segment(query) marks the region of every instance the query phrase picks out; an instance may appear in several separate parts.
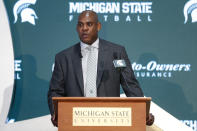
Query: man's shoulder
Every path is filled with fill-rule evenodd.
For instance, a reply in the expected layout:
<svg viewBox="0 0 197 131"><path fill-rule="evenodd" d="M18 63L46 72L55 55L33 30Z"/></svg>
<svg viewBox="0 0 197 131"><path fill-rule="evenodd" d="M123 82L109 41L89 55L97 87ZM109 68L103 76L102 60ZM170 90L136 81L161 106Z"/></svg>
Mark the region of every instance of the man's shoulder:
<svg viewBox="0 0 197 131"><path fill-rule="evenodd" d="M102 39L100 39L100 42L105 46L109 48L118 49L123 49L125 47L119 44L117 44L113 42L112 42Z"/></svg>
<svg viewBox="0 0 197 131"><path fill-rule="evenodd" d="M76 51L77 46L79 46L79 43L77 43L73 45L57 53L56 56L62 56L69 55L73 53L74 53L75 49Z"/></svg>

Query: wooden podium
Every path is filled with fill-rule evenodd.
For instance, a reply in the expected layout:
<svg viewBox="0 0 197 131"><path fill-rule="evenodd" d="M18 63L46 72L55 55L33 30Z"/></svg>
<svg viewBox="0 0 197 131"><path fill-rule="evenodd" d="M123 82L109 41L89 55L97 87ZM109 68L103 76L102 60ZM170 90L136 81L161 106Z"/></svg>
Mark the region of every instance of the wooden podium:
<svg viewBox="0 0 197 131"><path fill-rule="evenodd" d="M128 97L124 98L116 97L98 97L94 98L84 97L53 97L54 108L56 116L58 116L58 131L146 131L146 117L149 112L151 97Z"/></svg>

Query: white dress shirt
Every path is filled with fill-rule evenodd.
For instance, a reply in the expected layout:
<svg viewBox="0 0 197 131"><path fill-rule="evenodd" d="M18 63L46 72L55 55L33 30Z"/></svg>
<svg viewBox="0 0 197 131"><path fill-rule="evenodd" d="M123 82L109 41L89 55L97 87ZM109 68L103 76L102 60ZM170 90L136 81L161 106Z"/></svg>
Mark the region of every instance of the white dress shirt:
<svg viewBox="0 0 197 131"><path fill-rule="evenodd" d="M93 51L95 52L94 55L95 53L96 65L97 65L98 61L98 54L99 44L99 40L97 37L97 40L91 45L86 44L82 42L80 42L81 47L82 61L82 69L83 75L84 89L84 93L86 92L85 89L86 91L86 86L87 72L88 69L87 64L88 56L89 52L88 47L93 47ZM97 66L96 68L95 70L97 71Z"/></svg>

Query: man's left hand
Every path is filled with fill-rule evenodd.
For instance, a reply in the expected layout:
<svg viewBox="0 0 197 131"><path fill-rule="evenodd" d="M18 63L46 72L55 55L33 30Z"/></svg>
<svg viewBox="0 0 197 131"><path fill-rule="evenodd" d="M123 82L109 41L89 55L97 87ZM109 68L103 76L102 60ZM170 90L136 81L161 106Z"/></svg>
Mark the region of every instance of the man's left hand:
<svg viewBox="0 0 197 131"><path fill-rule="evenodd" d="M151 126L154 122L154 115L151 113L150 112L146 119L146 125Z"/></svg>

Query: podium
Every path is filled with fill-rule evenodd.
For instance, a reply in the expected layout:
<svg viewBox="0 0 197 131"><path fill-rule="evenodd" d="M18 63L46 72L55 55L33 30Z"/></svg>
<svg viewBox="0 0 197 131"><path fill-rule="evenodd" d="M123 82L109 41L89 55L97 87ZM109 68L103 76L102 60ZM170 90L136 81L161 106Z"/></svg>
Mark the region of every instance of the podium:
<svg viewBox="0 0 197 131"><path fill-rule="evenodd" d="M151 98L149 97L128 97L124 98L116 97L94 97L96 98L90 97L52 97L53 101L55 113L58 118L58 131L111 131L109 130L116 131L146 131L146 117L149 113L150 104Z"/></svg>

